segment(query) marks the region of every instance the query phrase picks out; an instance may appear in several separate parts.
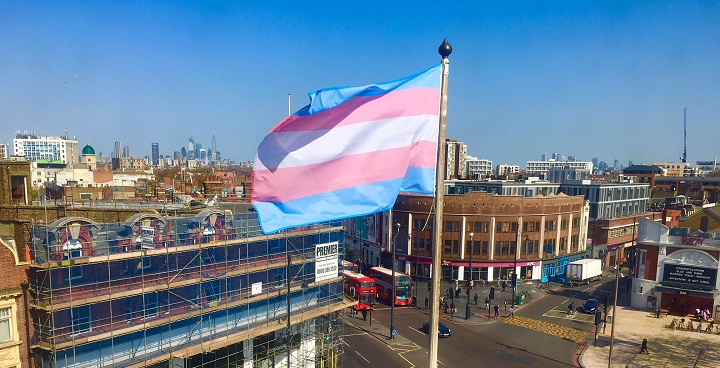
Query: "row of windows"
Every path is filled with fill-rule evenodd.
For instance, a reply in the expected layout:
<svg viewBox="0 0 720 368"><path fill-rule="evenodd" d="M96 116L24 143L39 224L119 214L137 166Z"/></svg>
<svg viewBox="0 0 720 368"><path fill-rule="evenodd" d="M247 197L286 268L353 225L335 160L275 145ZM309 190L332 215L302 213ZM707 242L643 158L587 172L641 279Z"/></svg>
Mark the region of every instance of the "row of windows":
<svg viewBox="0 0 720 368"><path fill-rule="evenodd" d="M516 241L502 240L495 241L494 255L511 255L515 253ZM480 240L478 241L467 241L465 251L467 256L470 249L474 255L488 255L488 241ZM579 235L572 235L568 244L568 237L560 237L559 251L563 252L567 251L568 245L572 251L578 250L579 242ZM539 251L539 240L527 239L521 242L521 254L537 254ZM412 249L428 252L431 251L431 245L432 243L430 239L420 238L412 238ZM449 240L444 240L443 249L443 254L459 254L459 244L458 240ZM544 243L543 252L550 254L554 254L555 238L544 239Z"/></svg>

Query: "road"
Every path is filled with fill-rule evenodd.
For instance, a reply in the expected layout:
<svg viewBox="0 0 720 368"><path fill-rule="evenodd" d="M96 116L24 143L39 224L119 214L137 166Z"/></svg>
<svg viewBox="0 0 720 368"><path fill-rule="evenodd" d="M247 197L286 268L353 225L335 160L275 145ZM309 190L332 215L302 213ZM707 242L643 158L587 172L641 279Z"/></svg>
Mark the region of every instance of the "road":
<svg viewBox="0 0 720 368"><path fill-rule="evenodd" d="M440 318L453 332L451 337L439 339L438 352L438 367L458 367L471 365L480 362L488 366L500 366L505 368L535 366L542 367L575 367L574 358L584 344L592 343L594 316L586 314L567 315L567 305L572 301L577 308L589 297L597 297L602 302L602 295L611 294L615 284L607 276L603 281L574 288L560 288L550 291L530 289L535 298L518 310L515 318L507 318L502 306L501 318L495 321L474 317L475 323L465 322L463 313L453 321L444 316ZM403 345L388 340L390 320L390 307L380 304L372 316L374 326L382 326L382 337L363 334L346 327L345 333L351 335L347 338L345 367L363 367L370 365L399 367L427 365L429 340L428 335L418 330L428 318L428 313L413 307L400 307L395 309L395 323L398 334L403 337ZM464 312L465 299L458 303L459 311ZM484 312L483 305L472 308L474 312ZM358 326L365 322L358 320Z"/></svg>

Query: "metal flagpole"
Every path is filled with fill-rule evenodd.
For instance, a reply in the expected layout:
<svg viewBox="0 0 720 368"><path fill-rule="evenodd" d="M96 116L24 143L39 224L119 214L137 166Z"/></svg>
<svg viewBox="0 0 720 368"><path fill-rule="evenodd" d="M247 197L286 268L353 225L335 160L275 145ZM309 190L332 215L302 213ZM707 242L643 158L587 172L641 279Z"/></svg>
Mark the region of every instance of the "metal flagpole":
<svg viewBox="0 0 720 368"><path fill-rule="evenodd" d="M441 76L441 95L439 119L438 147L435 186L435 223L433 239L432 276L432 285L430 306L429 341L428 368L437 368L438 338L441 261L442 249L440 243L442 238L444 195L444 180L446 156L445 151L448 83L449 63L448 57L453 50L446 38L437 50L442 57Z"/></svg>

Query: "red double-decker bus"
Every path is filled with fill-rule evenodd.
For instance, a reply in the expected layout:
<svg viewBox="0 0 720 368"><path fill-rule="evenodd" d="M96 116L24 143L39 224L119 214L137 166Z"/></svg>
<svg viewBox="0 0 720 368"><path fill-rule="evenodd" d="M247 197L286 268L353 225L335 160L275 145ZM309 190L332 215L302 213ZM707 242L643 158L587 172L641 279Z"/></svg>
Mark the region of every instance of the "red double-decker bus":
<svg viewBox="0 0 720 368"><path fill-rule="evenodd" d="M376 302L376 298L377 290L373 279L362 274L344 269L344 293L358 302L354 309L359 311L366 310L373 310Z"/></svg>
<svg viewBox="0 0 720 368"><path fill-rule="evenodd" d="M345 271L349 271L357 273L360 273L359 266L355 263L350 262L345 260L343 260L342 263L342 270Z"/></svg>
<svg viewBox="0 0 720 368"><path fill-rule="evenodd" d="M395 305L403 306L412 304L412 281L410 276L402 272L395 271L395 278L393 281L392 270L382 267L372 267L370 270L370 275L375 281L378 292L378 298L390 304L392 297L392 286L394 281L395 287Z"/></svg>

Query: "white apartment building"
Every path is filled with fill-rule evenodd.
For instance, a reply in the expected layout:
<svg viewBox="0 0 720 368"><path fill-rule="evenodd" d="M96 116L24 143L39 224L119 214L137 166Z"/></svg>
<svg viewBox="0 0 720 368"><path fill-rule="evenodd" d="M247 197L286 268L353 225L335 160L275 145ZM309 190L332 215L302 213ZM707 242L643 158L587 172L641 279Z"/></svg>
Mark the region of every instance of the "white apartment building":
<svg viewBox="0 0 720 368"><path fill-rule="evenodd" d="M47 163L60 163L66 165L67 168L72 169L76 163L79 163L79 159L80 153L77 140L71 139L67 136L56 137L48 136L35 136L34 134L18 133L13 141L14 155L24 157L29 161L43 161Z"/></svg>
<svg viewBox="0 0 720 368"><path fill-rule="evenodd" d="M518 174L520 171L520 167L517 165L499 164L501 165L497 165L496 170L497 175L503 175L507 176L515 174Z"/></svg>
<svg viewBox="0 0 720 368"><path fill-rule="evenodd" d="M587 170L592 173L593 167L592 162L578 161L556 161L554 158L546 161L526 161L526 174L529 176L538 176L544 178L548 178L550 168L579 169Z"/></svg>
<svg viewBox="0 0 720 368"><path fill-rule="evenodd" d="M480 159L476 157L472 156L466 156L465 161L467 177L472 180L480 180L489 177L492 173L492 161L485 159Z"/></svg>

